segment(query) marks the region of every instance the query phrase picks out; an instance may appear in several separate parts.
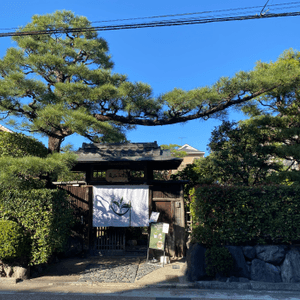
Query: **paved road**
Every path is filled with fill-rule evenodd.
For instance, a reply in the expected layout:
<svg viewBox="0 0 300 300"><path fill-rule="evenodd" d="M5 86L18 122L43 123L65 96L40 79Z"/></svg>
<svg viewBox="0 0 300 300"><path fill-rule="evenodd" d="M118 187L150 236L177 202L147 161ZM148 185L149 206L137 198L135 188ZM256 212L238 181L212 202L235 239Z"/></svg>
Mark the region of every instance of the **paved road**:
<svg viewBox="0 0 300 300"><path fill-rule="evenodd" d="M101 257L96 259L79 259L63 261L61 263L53 265L53 270L49 269L46 273L36 278L15 283L10 283L10 279L0 281L0 300L81 300L85 299L90 300L96 299L111 300L125 300L130 299L137 300L141 299L146 300L196 300L200 299L237 300L255 299L264 300L300 300L300 288L297 284L293 284L290 288L294 292L284 292L274 291L279 288L273 284L261 286L256 284L252 290L230 282L223 287L211 284L219 282L207 282L209 285L202 284L192 285L185 280L185 265L184 261L176 261L171 264L164 267L153 270L148 266L139 261L128 259L105 258ZM131 277L131 274L136 274L135 278ZM282 284L282 288L286 288L286 285ZM233 290L226 289L231 287Z"/></svg>
<svg viewBox="0 0 300 300"><path fill-rule="evenodd" d="M287 300L300 300L300 296L299 292L279 292L265 291L261 292L257 291L227 291L184 289L149 289L135 290L120 292L101 291L101 288L98 292L93 289L93 293L75 293L55 292L51 293L47 292L44 293L38 292L8 291L0 291L0 299L11 300L78 300L82 300L86 299L91 300L95 299L106 300L160 300L206 300L221 300L226 299L243 300L247 299L274 300L282 299Z"/></svg>

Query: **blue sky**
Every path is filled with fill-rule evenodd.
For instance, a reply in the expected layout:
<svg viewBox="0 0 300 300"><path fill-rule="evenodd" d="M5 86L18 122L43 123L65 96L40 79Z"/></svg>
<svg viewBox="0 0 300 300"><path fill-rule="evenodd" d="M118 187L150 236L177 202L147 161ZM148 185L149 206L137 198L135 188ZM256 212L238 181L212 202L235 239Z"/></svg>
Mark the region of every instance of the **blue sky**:
<svg viewBox="0 0 300 300"><path fill-rule="evenodd" d="M156 96L176 88L188 90L207 85L211 85L222 76L232 76L240 70L251 70L255 66L255 62L259 60L268 62L276 59L284 50L292 48L300 51L299 38L300 17L278 18L227 22L167 27L112 31L103 31L98 34L108 41L112 59L115 64L114 71L128 75L130 81L141 81L151 85ZM57 10L72 10L75 14L85 16L92 22L120 19L208 11L236 8L263 6L266 0L237 1L161 0L87 0L83 1L57 0L48 1L32 0L17 1L11 0L0 4L0 29L18 27L30 22L32 15L51 13ZM160 144L183 144L187 143L196 148L207 153L206 149L212 129L221 123L219 120L211 119L207 121L197 120L182 124L153 127L140 127L128 133L128 139L134 142L151 142L156 141ZM7 48L13 46L10 38L0 38L0 57L3 57ZM75 149L81 146L84 139L77 136L71 136L64 142L73 144ZM227 119L236 121L243 118L243 114L231 110ZM270 0L268 4L272 5L289 2L287 0ZM279 12L274 10L276 6L269 6L270 12ZM292 11L300 10L299 6ZM45 143L46 139L39 138ZM95 27L101 23L94 23ZM258 8L257 14L261 13Z"/></svg>

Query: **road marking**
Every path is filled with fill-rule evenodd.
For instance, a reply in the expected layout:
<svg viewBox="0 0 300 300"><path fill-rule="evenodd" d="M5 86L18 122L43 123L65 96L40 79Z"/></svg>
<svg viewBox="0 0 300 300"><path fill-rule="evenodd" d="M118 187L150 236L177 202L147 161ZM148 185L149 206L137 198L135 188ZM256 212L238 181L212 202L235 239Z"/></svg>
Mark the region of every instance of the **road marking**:
<svg viewBox="0 0 300 300"><path fill-rule="evenodd" d="M156 300L191 300L191 298L185 298L187 297L182 298L174 297L157 297Z"/></svg>
<svg viewBox="0 0 300 300"><path fill-rule="evenodd" d="M16 294L16 292L10 291L0 291L0 294Z"/></svg>

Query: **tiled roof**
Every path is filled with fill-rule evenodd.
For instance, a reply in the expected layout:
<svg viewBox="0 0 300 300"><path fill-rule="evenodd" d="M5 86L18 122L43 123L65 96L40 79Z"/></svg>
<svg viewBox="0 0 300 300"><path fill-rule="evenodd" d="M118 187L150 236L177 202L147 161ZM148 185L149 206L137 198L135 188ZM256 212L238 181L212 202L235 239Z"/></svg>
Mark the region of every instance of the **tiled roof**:
<svg viewBox="0 0 300 300"><path fill-rule="evenodd" d="M176 158L172 157L169 150L162 150L157 144L157 142L153 142L151 143L125 143L103 144L94 143L90 144L83 143L81 148L75 152L78 156L78 162L82 162L95 161L99 162L104 161L154 161L173 160L177 160L181 161L181 159Z"/></svg>
<svg viewBox="0 0 300 300"><path fill-rule="evenodd" d="M200 151L197 149L187 144L186 144L182 146L177 150L181 151L185 151L187 154L191 154L204 155L205 152L201 151Z"/></svg>

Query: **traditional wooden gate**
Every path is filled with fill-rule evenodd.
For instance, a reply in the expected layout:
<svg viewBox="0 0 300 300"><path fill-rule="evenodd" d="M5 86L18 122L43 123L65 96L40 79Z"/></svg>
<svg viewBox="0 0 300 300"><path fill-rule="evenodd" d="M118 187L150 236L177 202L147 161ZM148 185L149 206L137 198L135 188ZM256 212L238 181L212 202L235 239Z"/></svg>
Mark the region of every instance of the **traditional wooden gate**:
<svg viewBox="0 0 300 300"><path fill-rule="evenodd" d="M58 188L66 190L69 196L69 201L77 221L75 228L76 233L81 235L84 241L85 247L95 254L97 253L104 254L117 255L124 254L126 250L125 228L111 227L101 227L93 228L92 218L93 218L93 186L74 184L57 184ZM180 257L184 255L185 243L185 222L184 213L183 190L183 185L179 182L161 182L150 185L149 194L149 212L155 211L160 213L159 222L165 222L171 225L167 239L167 245L166 250L169 255L175 257Z"/></svg>

